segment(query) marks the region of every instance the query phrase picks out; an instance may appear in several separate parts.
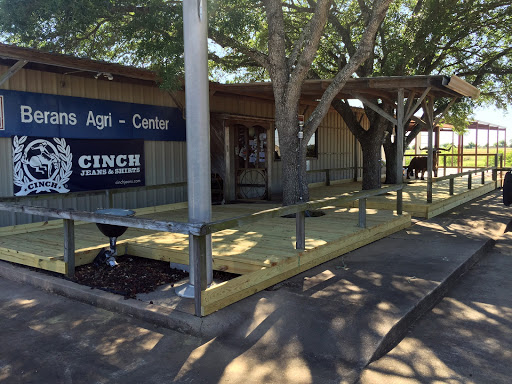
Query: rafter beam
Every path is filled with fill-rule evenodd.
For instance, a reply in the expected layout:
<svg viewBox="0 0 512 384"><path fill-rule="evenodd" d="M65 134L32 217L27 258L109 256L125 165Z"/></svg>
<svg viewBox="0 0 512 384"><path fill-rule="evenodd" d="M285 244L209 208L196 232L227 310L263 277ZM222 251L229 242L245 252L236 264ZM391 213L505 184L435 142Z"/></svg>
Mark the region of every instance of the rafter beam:
<svg viewBox="0 0 512 384"><path fill-rule="evenodd" d="M421 104L432 88L433 87L427 87L421 96L418 100L414 107L409 111L408 112L405 118L405 121L409 121L414 113L417 111Z"/></svg>
<svg viewBox="0 0 512 384"><path fill-rule="evenodd" d="M395 125L397 125L397 119L396 119L392 116L386 112L380 107L376 104L370 101L360 94L358 93L353 93L353 95L359 99L362 103L366 105L377 113L382 116Z"/></svg>
<svg viewBox="0 0 512 384"><path fill-rule="evenodd" d="M28 60L19 60L2 75L0 77L0 86L2 85L17 72L25 66L28 62Z"/></svg>

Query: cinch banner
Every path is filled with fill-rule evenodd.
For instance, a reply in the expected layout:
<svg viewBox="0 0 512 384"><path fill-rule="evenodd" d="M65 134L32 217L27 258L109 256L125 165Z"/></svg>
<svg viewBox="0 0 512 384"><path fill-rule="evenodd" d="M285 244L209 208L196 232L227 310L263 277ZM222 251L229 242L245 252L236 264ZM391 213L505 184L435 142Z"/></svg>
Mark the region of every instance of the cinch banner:
<svg viewBox="0 0 512 384"><path fill-rule="evenodd" d="M145 186L144 149L144 140L89 140L14 136L12 140L13 154L13 173L14 195L19 196L49 193L61 193L141 186Z"/></svg>
<svg viewBox="0 0 512 384"><path fill-rule="evenodd" d="M186 126L180 110L176 108L118 102L103 100L14 91L0 90L0 137L25 136L73 138L88 139L142 139L152 141L186 141Z"/></svg>

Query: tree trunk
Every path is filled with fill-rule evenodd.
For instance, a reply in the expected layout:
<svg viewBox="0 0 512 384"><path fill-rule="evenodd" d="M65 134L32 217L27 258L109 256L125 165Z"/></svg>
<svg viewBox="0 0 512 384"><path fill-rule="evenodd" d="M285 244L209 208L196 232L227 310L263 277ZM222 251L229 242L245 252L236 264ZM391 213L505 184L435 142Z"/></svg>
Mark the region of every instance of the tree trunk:
<svg viewBox="0 0 512 384"><path fill-rule="evenodd" d="M294 108L288 108L288 111L276 115L275 125L278 131L281 156L283 197L283 205L291 205L298 203L309 201L309 194L306 170L306 158L307 140L302 140L301 146L298 137L298 120L296 111L288 112Z"/></svg>
<svg viewBox="0 0 512 384"><path fill-rule="evenodd" d="M376 189L381 187L381 146L382 140L379 136L376 140L375 135L369 135L360 140L363 157L363 175L362 188L363 190Z"/></svg>

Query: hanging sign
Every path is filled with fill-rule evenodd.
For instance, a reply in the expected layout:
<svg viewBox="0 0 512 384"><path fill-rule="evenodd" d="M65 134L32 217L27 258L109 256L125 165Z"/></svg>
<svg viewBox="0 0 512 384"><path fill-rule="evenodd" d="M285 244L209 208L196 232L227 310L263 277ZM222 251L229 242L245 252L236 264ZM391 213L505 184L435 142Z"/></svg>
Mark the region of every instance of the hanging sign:
<svg viewBox="0 0 512 384"><path fill-rule="evenodd" d="M0 137L26 136L72 138L89 139L141 139L155 141L185 141L186 127L181 111L177 108L118 102L103 100L25 92L0 90Z"/></svg>
<svg viewBox="0 0 512 384"><path fill-rule="evenodd" d="M20 196L49 193L61 193L109 189L139 186L145 186L144 155L144 140L90 140L15 136L12 138L14 195Z"/></svg>

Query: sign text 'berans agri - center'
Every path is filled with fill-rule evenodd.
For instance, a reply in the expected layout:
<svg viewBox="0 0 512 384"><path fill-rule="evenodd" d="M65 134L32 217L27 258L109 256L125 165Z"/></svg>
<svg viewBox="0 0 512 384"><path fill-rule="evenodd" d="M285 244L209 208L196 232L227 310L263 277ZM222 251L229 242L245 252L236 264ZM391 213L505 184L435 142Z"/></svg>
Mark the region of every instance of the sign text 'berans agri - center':
<svg viewBox="0 0 512 384"><path fill-rule="evenodd" d="M176 108L92 99L14 91L0 90L0 137L26 136L95 139L139 139L161 141L185 141L186 126L180 110Z"/></svg>

